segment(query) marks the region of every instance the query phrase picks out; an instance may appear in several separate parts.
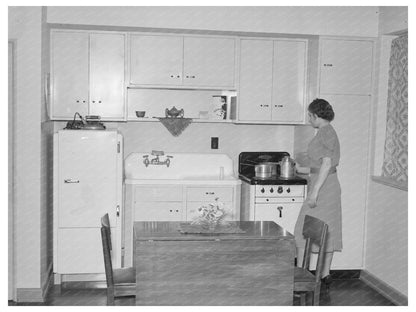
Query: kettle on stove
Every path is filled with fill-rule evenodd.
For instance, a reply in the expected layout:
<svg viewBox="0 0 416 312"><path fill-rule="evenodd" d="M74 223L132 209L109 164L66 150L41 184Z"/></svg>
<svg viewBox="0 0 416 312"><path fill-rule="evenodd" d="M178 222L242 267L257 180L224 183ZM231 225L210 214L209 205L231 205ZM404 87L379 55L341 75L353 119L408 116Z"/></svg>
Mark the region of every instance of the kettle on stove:
<svg viewBox="0 0 416 312"><path fill-rule="evenodd" d="M286 179L290 179L295 177L295 166L296 164L294 160L289 157L291 156L284 156L282 160L279 162L280 166L280 178Z"/></svg>

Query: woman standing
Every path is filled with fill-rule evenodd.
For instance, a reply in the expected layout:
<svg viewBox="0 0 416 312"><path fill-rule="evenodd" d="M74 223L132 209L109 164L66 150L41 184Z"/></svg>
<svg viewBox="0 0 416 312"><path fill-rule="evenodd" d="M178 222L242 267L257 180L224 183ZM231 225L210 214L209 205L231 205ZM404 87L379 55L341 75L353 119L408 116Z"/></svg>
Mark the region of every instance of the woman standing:
<svg viewBox="0 0 416 312"><path fill-rule="evenodd" d="M302 167L310 167L310 182L308 186L308 195L301 209L295 228L295 235L297 251L298 267L302 264L305 242L302 232L305 215L309 215L320 219L328 224L328 229L327 238L325 246L325 255L323 273L323 281L328 287L332 280L330 276L330 268L334 251L342 251L341 190L336 171L340 157L340 146L336 132L330 123L334 118L335 114L330 104L325 99L315 99L308 107L309 123L318 130L315 136L308 145L307 153L302 155L297 155L296 162Z"/></svg>

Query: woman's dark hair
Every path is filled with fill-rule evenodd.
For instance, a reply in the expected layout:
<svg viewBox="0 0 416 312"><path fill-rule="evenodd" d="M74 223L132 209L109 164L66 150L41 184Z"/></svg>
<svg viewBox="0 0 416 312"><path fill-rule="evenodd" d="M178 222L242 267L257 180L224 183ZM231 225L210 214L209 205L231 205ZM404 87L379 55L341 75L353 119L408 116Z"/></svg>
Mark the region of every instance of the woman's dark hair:
<svg viewBox="0 0 416 312"><path fill-rule="evenodd" d="M332 107L326 100L316 98L318 99L313 100L309 105L308 110L310 113L315 114L319 117L326 120L331 121L334 119L335 115L334 111L333 111Z"/></svg>

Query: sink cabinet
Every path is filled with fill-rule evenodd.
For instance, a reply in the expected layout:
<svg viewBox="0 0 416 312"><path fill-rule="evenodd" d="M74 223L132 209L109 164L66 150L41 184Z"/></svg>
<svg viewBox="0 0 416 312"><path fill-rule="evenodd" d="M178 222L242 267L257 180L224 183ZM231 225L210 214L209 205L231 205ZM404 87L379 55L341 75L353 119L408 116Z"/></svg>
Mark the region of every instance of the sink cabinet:
<svg viewBox="0 0 416 312"><path fill-rule="evenodd" d="M208 183L202 180L164 180L160 183L156 180L136 180L137 184L125 183L125 190L124 235L124 243L123 250L124 257L123 266L132 266L133 228L134 221L190 221L198 215L198 208L217 201L223 203L226 213L225 220L232 221L240 221L240 190L241 186L239 180L233 180L228 183L223 180L217 184L214 182Z"/></svg>

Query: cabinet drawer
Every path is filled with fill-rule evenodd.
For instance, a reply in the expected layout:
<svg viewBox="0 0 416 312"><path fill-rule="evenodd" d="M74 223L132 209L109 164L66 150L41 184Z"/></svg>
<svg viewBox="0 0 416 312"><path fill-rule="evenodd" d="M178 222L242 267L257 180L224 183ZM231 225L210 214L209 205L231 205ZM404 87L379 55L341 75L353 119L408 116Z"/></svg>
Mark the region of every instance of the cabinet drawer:
<svg viewBox="0 0 416 312"><path fill-rule="evenodd" d="M182 186L159 186L145 187L139 186L141 187L136 187L135 192L135 202L148 202L169 201L182 201L183 198L182 193Z"/></svg>
<svg viewBox="0 0 416 312"><path fill-rule="evenodd" d="M215 201L216 197L220 202L233 202L233 188L207 187L200 187L196 188L187 188L187 201L195 201L208 202Z"/></svg>
<svg viewBox="0 0 416 312"><path fill-rule="evenodd" d="M191 221L195 218L199 216L200 216L200 211L199 213L198 208L204 205L208 205L210 203L208 202L188 202L187 205L186 221ZM233 210L232 203L230 202L226 202L222 203L224 204L223 208L226 212L226 214L224 218L224 220L231 221L236 221L235 218L235 214Z"/></svg>
<svg viewBox="0 0 416 312"><path fill-rule="evenodd" d="M141 203L136 203L134 209L134 221L182 221L182 202L145 202Z"/></svg>

